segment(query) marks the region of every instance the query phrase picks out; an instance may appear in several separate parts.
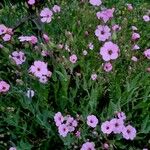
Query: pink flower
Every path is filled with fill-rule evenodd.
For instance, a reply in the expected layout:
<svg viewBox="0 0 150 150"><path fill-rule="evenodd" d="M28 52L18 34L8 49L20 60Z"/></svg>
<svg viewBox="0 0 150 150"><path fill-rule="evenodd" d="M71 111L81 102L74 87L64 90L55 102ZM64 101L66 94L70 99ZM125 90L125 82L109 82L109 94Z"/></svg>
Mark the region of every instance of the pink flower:
<svg viewBox="0 0 150 150"><path fill-rule="evenodd" d="M44 39L46 43L48 43L50 39L48 36L49 35L43 34L43 39Z"/></svg>
<svg viewBox="0 0 150 150"><path fill-rule="evenodd" d="M131 60L135 62L139 61L138 60L138 58L134 56L132 56Z"/></svg>
<svg viewBox="0 0 150 150"><path fill-rule="evenodd" d="M124 126L124 123L122 119L118 119L115 118L111 119L110 123L113 127L113 133L118 134L120 134L121 133Z"/></svg>
<svg viewBox="0 0 150 150"><path fill-rule="evenodd" d="M0 35L5 34L7 30L7 27L5 25L1 24L0 25Z"/></svg>
<svg viewBox="0 0 150 150"><path fill-rule="evenodd" d="M100 1L102 0L89 0L89 3L93 5L94 6L100 6L102 2Z"/></svg>
<svg viewBox="0 0 150 150"><path fill-rule="evenodd" d="M132 12L133 8L132 4L127 4L127 8L130 12L131 10Z"/></svg>
<svg viewBox="0 0 150 150"><path fill-rule="evenodd" d="M95 31L95 35L98 37L99 41L106 41L108 38L109 40L109 38L111 35L110 28L106 25L98 25L96 30Z"/></svg>
<svg viewBox="0 0 150 150"><path fill-rule="evenodd" d="M78 123L74 118L69 116L70 117L67 117L66 125L69 131L70 132L71 132L75 131L75 127L77 127Z"/></svg>
<svg viewBox="0 0 150 150"><path fill-rule="evenodd" d="M94 48L94 46L92 42L90 42L88 46L90 50L93 50Z"/></svg>
<svg viewBox="0 0 150 150"><path fill-rule="evenodd" d="M28 4L30 5L34 5L35 4L35 0L28 0Z"/></svg>
<svg viewBox="0 0 150 150"><path fill-rule="evenodd" d="M105 134L111 134L113 130L113 125L109 122L111 121L106 121L102 123L101 127L101 131Z"/></svg>
<svg viewBox="0 0 150 150"><path fill-rule="evenodd" d="M104 47L101 47L100 51L100 55L102 55L103 60L106 61L114 60L118 58L119 54L119 49L118 45L117 45L110 41L111 42L107 42L102 46Z"/></svg>
<svg viewBox="0 0 150 150"><path fill-rule="evenodd" d="M66 125L65 124L61 124L58 128L58 131L61 136L66 137L69 131Z"/></svg>
<svg viewBox="0 0 150 150"><path fill-rule="evenodd" d="M10 87L10 85L4 81L0 81L0 93L4 93L9 91Z"/></svg>
<svg viewBox="0 0 150 150"><path fill-rule="evenodd" d="M95 150L95 144L92 142L87 142L83 144L80 150Z"/></svg>
<svg viewBox="0 0 150 150"><path fill-rule="evenodd" d="M100 12L96 12L98 13L96 14L98 19L102 19L105 23L112 18L113 18L113 14L115 10L114 8L110 9L107 9Z"/></svg>
<svg viewBox="0 0 150 150"><path fill-rule="evenodd" d="M56 5L54 5L52 9L54 11L52 12L59 13L61 10L60 6Z"/></svg>
<svg viewBox="0 0 150 150"><path fill-rule="evenodd" d="M13 35L13 29L11 28L7 28L7 29L6 33L10 35Z"/></svg>
<svg viewBox="0 0 150 150"><path fill-rule="evenodd" d="M95 73L91 75L91 79L94 80L98 79L97 78L97 73L96 75Z"/></svg>
<svg viewBox="0 0 150 150"><path fill-rule="evenodd" d="M140 34L139 33L135 33L135 31L132 35L132 40L134 41L139 39L140 38Z"/></svg>
<svg viewBox="0 0 150 150"><path fill-rule="evenodd" d="M1 50L3 47L3 45L1 43L0 46Z"/></svg>
<svg viewBox="0 0 150 150"><path fill-rule="evenodd" d="M136 26L133 26L131 27L133 31L137 31L138 30Z"/></svg>
<svg viewBox="0 0 150 150"><path fill-rule="evenodd" d="M29 36L20 36L18 39L21 41L19 42L23 42L27 41L27 42L31 41L31 37Z"/></svg>
<svg viewBox="0 0 150 150"><path fill-rule="evenodd" d="M26 58L24 53L21 51L17 52L19 51L16 51L12 52L11 56L9 57L15 61L16 65L20 65L25 62Z"/></svg>
<svg viewBox="0 0 150 150"><path fill-rule="evenodd" d="M122 28L118 25L116 24L112 26L112 30L115 31L120 31L121 29Z"/></svg>
<svg viewBox="0 0 150 150"><path fill-rule="evenodd" d="M34 96L35 92L34 91L29 89L26 94L26 95L28 98L32 98Z"/></svg>
<svg viewBox="0 0 150 150"><path fill-rule="evenodd" d="M48 56L49 54L50 53L46 50L42 50L41 55L44 56Z"/></svg>
<svg viewBox="0 0 150 150"><path fill-rule="evenodd" d="M89 53L85 50L83 52L84 57L85 56Z"/></svg>
<svg viewBox="0 0 150 150"><path fill-rule="evenodd" d="M132 50L137 50L141 48L136 44L136 46L135 44L132 48Z"/></svg>
<svg viewBox="0 0 150 150"><path fill-rule="evenodd" d="M118 118L124 120L126 119L126 116L124 112L118 112L117 115Z"/></svg>
<svg viewBox="0 0 150 150"><path fill-rule="evenodd" d="M62 112L57 112L54 117L54 120L57 127L58 127L63 123L64 119L64 118L61 113Z"/></svg>
<svg viewBox="0 0 150 150"><path fill-rule="evenodd" d="M129 125L125 127L124 127L122 131L123 135L123 137L127 140L133 140L136 136L136 129L130 125Z"/></svg>
<svg viewBox="0 0 150 150"><path fill-rule="evenodd" d="M145 58L146 56L149 60L150 58L150 49L148 49L145 51L144 52Z"/></svg>
<svg viewBox="0 0 150 150"><path fill-rule="evenodd" d="M150 21L150 17L148 15L144 15L143 18L143 19L145 22L149 22Z"/></svg>
<svg viewBox="0 0 150 150"><path fill-rule="evenodd" d="M6 42L11 40L11 35L7 34L6 34L2 37L5 42L6 40Z"/></svg>
<svg viewBox="0 0 150 150"><path fill-rule="evenodd" d="M105 63L103 68L106 72L110 72L113 68L111 63L110 62L106 62L108 63Z"/></svg>
<svg viewBox="0 0 150 150"><path fill-rule="evenodd" d="M74 63L72 64L76 63L77 59L77 56L74 54L70 56L70 62Z"/></svg>
<svg viewBox="0 0 150 150"><path fill-rule="evenodd" d="M77 138L78 136L78 139L81 135L80 131L77 131L75 134Z"/></svg>
<svg viewBox="0 0 150 150"><path fill-rule="evenodd" d="M104 143L103 146L104 149L108 150L109 149L109 145L106 143Z"/></svg>
<svg viewBox="0 0 150 150"><path fill-rule="evenodd" d="M33 44L36 44L38 41L37 37L33 36L29 37L31 38L30 42Z"/></svg>
<svg viewBox="0 0 150 150"><path fill-rule="evenodd" d="M89 115L88 117L87 115L87 125L93 128L95 128L97 126L98 122L98 121L97 117L93 115Z"/></svg>
<svg viewBox="0 0 150 150"><path fill-rule="evenodd" d="M37 77L41 78L41 82L43 77L43 76L47 76L48 72L47 63L46 63L42 61L35 61L33 65L30 67L29 72L30 72L36 76Z"/></svg>
<svg viewBox="0 0 150 150"><path fill-rule="evenodd" d="M41 11L40 15L41 17L41 22L43 22L50 23L52 19L53 13L49 8L45 8Z"/></svg>

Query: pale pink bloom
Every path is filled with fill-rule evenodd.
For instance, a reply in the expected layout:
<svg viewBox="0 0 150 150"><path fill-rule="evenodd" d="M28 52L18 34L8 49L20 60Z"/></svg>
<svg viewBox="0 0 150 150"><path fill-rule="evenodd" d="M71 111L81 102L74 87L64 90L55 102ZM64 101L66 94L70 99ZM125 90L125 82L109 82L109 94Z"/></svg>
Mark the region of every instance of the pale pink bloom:
<svg viewBox="0 0 150 150"><path fill-rule="evenodd" d="M95 49L94 48L93 42L92 44L91 41L88 45L88 48L91 50Z"/></svg>
<svg viewBox="0 0 150 150"><path fill-rule="evenodd" d="M110 35L111 37L111 32L110 28L106 25L98 25L96 30L95 31L95 35L98 37L99 41L107 41L105 40L109 39Z"/></svg>
<svg viewBox="0 0 150 150"><path fill-rule="evenodd" d="M61 49L63 49L64 45L62 44L58 44L58 48Z"/></svg>
<svg viewBox="0 0 150 150"><path fill-rule="evenodd" d="M118 45L114 44L113 42L109 41L110 42L105 42L105 45L104 43L103 47L100 48L100 54L102 57L104 61L108 61L117 59L119 55L119 49Z"/></svg>
<svg viewBox="0 0 150 150"><path fill-rule="evenodd" d="M91 79L94 80L98 79L97 78L97 73L96 75L95 73L91 75Z"/></svg>
<svg viewBox="0 0 150 150"><path fill-rule="evenodd" d="M133 8L132 4L127 4L127 8L130 12L131 10L132 12Z"/></svg>
<svg viewBox="0 0 150 150"><path fill-rule="evenodd" d="M115 118L111 119L110 123L113 127L113 133L118 134L120 134L121 133L124 126L124 123L122 119L118 119Z"/></svg>
<svg viewBox="0 0 150 150"><path fill-rule="evenodd" d="M33 90L29 89L26 94L26 95L28 98L32 98L34 96L35 92Z"/></svg>
<svg viewBox="0 0 150 150"><path fill-rule="evenodd" d="M134 56L132 56L131 60L135 62L139 61L138 60L138 58Z"/></svg>
<svg viewBox="0 0 150 150"><path fill-rule="evenodd" d="M4 45L0 44L0 48L3 48L3 46Z"/></svg>
<svg viewBox="0 0 150 150"><path fill-rule="evenodd" d="M18 150L14 147L10 147L9 150Z"/></svg>
<svg viewBox="0 0 150 150"><path fill-rule="evenodd" d="M100 6L102 2L100 1L102 0L89 0L89 3L93 5L94 6Z"/></svg>
<svg viewBox="0 0 150 150"><path fill-rule="evenodd" d="M65 124L61 124L60 126L59 124L58 130L59 134L64 137L66 137L69 131L66 125Z"/></svg>
<svg viewBox="0 0 150 150"><path fill-rule="evenodd" d="M45 8L41 11L40 15L41 17L41 22L43 22L50 23L52 19L53 13L49 8Z"/></svg>
<svg viewBox="0 0 150 150"><path fill-rule="evenodd" d="M110 72L113 68L112 64L109 62L108 62L103 65L103 69L107 72Z"/></svg>
<svg viewBox="0 0 150 150"><path fill-rule="evenodd" d="M47 34L43 34L43 39L44 39L46 43L48 43L50 39Z"/></svg>
<svg viewBox="0 0 150 150"><path fill-rule="evenodd" d="M133 26L131 27L133 31L137 31L138 30L136 26Z"/></svg>
<svg viewBox="0 0 150 150"><path fill-rule="evenodd" d="M52 75L52 72L50 71L48 71L46 76L49 77L53 76Z"/></svg>
<svg viewBox="0 0 150 150"><path fill-rule="evenodd" d="M136 136L136 129L130 125L129 125L125 127L124 127L122 131L123 137L127 140L133 140Z"/></svg>
<svg viewBox="0 0 150 150"><path fill-rule="evenodd" d="M13 35L13 29L11 28L7 28L7 29L6 33L10 35Z"/></svg>
<svg viewBox="0 0 150 150"><path fill-rule="evenodd" d="M31 37L29 36L21 36L17 39L19 39L21 43L22 42L29 41L27 42L31 41Z"/></svg>
<svg viewBox="0 0 150 150"><path fill-rule="evenodd" d="M29 68L29 72L30 72L36 76L37 77L41 78L42 76L41 82L43 78L43 76L47 76L48 72L47 63L46 63L42 61L34 61L34 64Z"/></svg>
<svg viewBox="0 0 150 150"><path fill-rule="evenodd" d="M33 36L29 37L31 38L30 42L33 44L36 44L38 41L37 37Z"/></svg>
<svg viewBox="0 0 150 150"><path fill-rule="evenodd" d="M81 135L80 131L77 131L75 134L77 138L78 136L78 139Z"/></svg>
<svg viewBox="0 0 150 150"><path fill-rule="evenodd" d="M92 142L87 142L83 144L80 150L97 150L95 148L95 144Z"/></svg>
<svg viewBox="0 0 150 150"><path fill-rule="evenodd" d="M113 127L111 123L109 122L111 121L106 121L102 123L101 127L101 131L106 134L111 134L113 130Z"/></svg>
<svg viewBox="0 0 150 150"><path fill-rule="evenodd" d="M52 12L59 13L61 10L60 6L56 5L54 5L52 9L54 11Z"/></svg>
<svg viewBox="0 0 150 150"><path fill-rule="evenodd" d="M7 34L6 34L2 37L5 42L6 40L6 42L11 40L11 35Z"/></svg>
<svg viewBox="0 0 150 150"><path fill-rule="evenodd" d="M60 126L63 122L64 121L64 117L62 116L61 112L57 112L54 117L54 119L56 126Z"/></svg>
<svg viewBox="0 0 150 150"><path fill-rule="evenodd" d="M149 150L146 148L142 149L145 150Z"/></svg>
<svg viewBox="0 0 150 150"><path fill-rule="evenodd" d="M133 46L132 49L133 50L139 50L140 48L137 44Z"/></svg>
<svg viewBox="0 0 150 150"><path fill-rule="evenodd" d="M109 149L109 145L106 143L104 143L103 146L104 149L107 150Z"/></svg>
<svg viewBox="0 0 150 150"><path fill-rule="evenodd" d="M113 7L112 9L110 9L102 10L101 12L97 12L96 16L97 16L98 19L102 19L105 23L112 18L113 18L113 14L115 10Z"/></svg>
<svg viewBox="0 0 150 150"><path fill-rule="evenodd" d="M150 72L150 68L149 66L146 70L149 72Z"/></svg>
<svg viewBox="0 0 150 150"><path fill-rule="evenodd" d="M0 25L0 35L5 34L7 30L7 27L5 25L1 24Z"/></svg>
<svg viewBox="0 0 150 150"><path fill-rule="evenodd" d="M89 53L85 50L84 49L83 54L84 56L88 54Z"/></svg>
<svg viewBox="0 0 150 150"><path fill-rule="evenodd" d="M143 18L143 19L145 22L149 22L150 21L150 17L148 15L144 15Z"/></svg>
<svg viewBox="0 0 150 150"><path fill-rule="evenodd" d="M28 0L28 4L30 5L34 5L35 4L35 0Z"/></svg>
<svg viewBox="0 0 150 150"><path fill-rule="evenodd" d="M4 93L9 91L10 87L10 85L4 81L0 81L0 93Z"/></svg>
<svg viewBox="0 0 150 150"><path fill-rule="evenodd" d="M87 115L87 125L93 128L95 128L97 126L98 122L98 121L97 117L93 115L89 115L88 117Z"/></svg>
<svg viewBox="0 0 150 150"><path fill-rule="evenodd" d="M77 56L74 54L70 56L70 62L74 63L72 64L76 63L77 59Z"/></svg>
<svg viewBox="0 0 150 150"><path fill-rule="evenodd" d="M118 25L116 24L112 26L112 30L115 31L120 31L121 29L122 28Z"/></svg>
<svg viewBox="0 0 150 150"><path fill-rule="evenodd" d="M150 58L150 49L148 49L145 51L144 52L145 58L146 56L149 60Z"/></svg>
<svg viewBox="0 0 150 150"><path fill-rule="evenodd" d="M78 123L74 118L69 116L67 119L66 123L67 129L68 127L69 132L73 132L75 129L76 126L77 128Z"/></svg>
<svg viewBox="0 0 150 150"><path fill-rule="evenodd" d="M132 40L134 41L139 39L140 38L140 34L139 33L135 33L135 31L132 35Z"/></svg>
<svg viewBox="0 0 150 150"><path fill-rule="evenodd" d="M119 119L126 120L126 116L124 112L119 112L118 111L117 116Z"/></svg>
<svg viewBox="0 0 150 150"><path fill-rule="evenodd" d="M44 56L48 56L49 54L50 53L46 50L42 50L41 55Z"/></svg>
<svg viewBox="0 0 150 150"><path fill-rule="evenodd" d="M39 79L40 82L43 83L47 83L48 81L48 80L47 76L41 76Z"/></svg>
<svg viewBox="0 0 150 150"><path fill-rule="evenodd" d="M12 52L11 56L9 57L15 61L16 65L20 65L25 62L26 58L24 53L21 51L16 51Z"/></svg>

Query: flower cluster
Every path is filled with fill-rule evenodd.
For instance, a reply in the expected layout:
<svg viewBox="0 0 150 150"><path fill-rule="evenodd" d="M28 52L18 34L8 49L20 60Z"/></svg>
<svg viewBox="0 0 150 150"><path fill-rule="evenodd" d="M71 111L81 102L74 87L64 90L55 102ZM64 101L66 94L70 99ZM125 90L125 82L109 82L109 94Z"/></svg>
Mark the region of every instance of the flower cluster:
<svg viewBox="0 0 150 150"><path fill-rule="evenodd" d="M46 83L47 82L49 77L51 77L52 73L52 72L48 70L48 66L47 63L46 63L42 61L41 61L37 60L39 61L34 61L33 65L31 65L30 69L29 67L29 72L33 74L35 77L39 78L39 81L42 83Z"/></svg>
<svg viewBox="0 0 150 150"><path fill-rule="evenodd" d="M66 137L68 133L74 132L76 127L77 127L78 123L77 120L75 120L72 116L68 115L64 117L62 116L61 112L59 112L55 114L54 119L55 123L58 128L58 131L61 136Z"/></svg>
<svg viewBox="0 0 150 150"><path fill-rule="evenodd" d="M0 35L4 42L5 41L6 42L11 40L13 33L12 28L9 28L2 24L0 24Z"/></svg>
<svg viewBox="0 0 150 150"><path fill-rule="evenodd" d="M49 8L45 8L41 11L40 15L41 19L41 22L46 23L50 23L52 21L53 13L53 12L56 13L60 12L61 10L60 6L56 5L54 5L51 11Z"/></svg>
<svg viewBox="0 0 150 150"><path fill-rule="evenodd" d="M133 140L136 136L136 129L130 125L125 126L125 122L124 122L126 118L125 114L123 112L119 112L118 114L117 112L117 118L114 118L109 121L107 121L103 122L101 126L101 130L104 134L108 134L108 135L112 133L117 134L123 133L122 134L123 138L125 138L127 140Z"/></svg>

